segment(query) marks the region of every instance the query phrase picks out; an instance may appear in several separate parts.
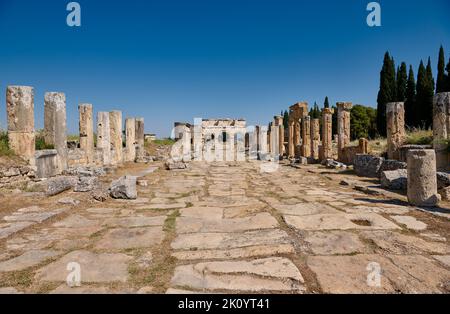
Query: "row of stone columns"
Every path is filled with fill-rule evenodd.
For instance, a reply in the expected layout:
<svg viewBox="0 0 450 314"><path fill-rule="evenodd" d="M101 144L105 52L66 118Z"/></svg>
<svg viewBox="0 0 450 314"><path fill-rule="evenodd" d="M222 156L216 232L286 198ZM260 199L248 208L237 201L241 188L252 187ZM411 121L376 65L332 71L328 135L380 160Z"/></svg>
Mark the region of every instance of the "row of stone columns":
<svg viewBox="0 0 450 314"><path fill-rule="evenodd" d="M97 148L100 152L99 156L95 154L94 135L93 104L79 104L79 116L80 148L85 153L87 164L99 163L103 165L118 165L125 161L135 161L137 157L141 158L145 156L144 118L132 118L126 119L126 141L125 154L123 153L122 126L122 111L98 112L97 117ZM35 148L34 103L34 88L25 86L8 86L6 95L9 145L15 154L34 164ZM44 139L46 144L54 146L57 153L57 160L58 174L68 168L66 97L64 93L50 92L45 94L44 101ZM96 159L96 155L101 157L100 161Z"/></svg>

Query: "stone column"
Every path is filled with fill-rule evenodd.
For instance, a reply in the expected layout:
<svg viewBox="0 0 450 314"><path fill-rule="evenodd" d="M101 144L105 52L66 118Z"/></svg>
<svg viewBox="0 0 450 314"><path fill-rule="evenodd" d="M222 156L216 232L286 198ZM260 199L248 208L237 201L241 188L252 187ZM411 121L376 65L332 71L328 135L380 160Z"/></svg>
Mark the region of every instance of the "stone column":
<svg viewBox="0 0 450 314"><path fill-rule="evenodd" d="M405 117L404 102L395 102L393 103L389 103L386 105L387 127L387 135L388 155L388 159L392 159L399 160L399 150L401 146L403 146L406 137L405 130Z"/></svg>
<svg viewBox="0 0 450 314"><path fill-rule="evenodd" d="M311 157L311 116L307 116L302 119L302 149L301 151L302 157L307 157L305 158Z"/></svg>
<svg viewBox="0 0 450 314"><path fill-rule="evenodd" d="M318 160L319 158L319 153L320 133L320 120L318 119L313 119L311 123L311 156L314 160Z"/></svg>
<svg viewBox="0 0 450 314"><path fill-rule="evenodd" d="M126 161L129 162L134 162L136 158L136 122L135 118L127 118L125 122L126 140Z"/></svg>
<svg viewBox="0 0 450 314"><path fill-rule="evenodd" d="M437 169L441 171L442 170L448 170L450 163L450 158L448 150L448 146L450 138L450 93L439 93L434 96L433 117L433 146L436 152Z"/></svg>
<svg viewBox="0 0 450 314"><path fill-rule="evenodd" d="M359 154L367 155L369 152L369 141L367 139L363 138L362 138L360 139L359 140L359 147L358 145L359 150Z"/></svg>
<svg viewBox="0 0 450 314"><path fill-rule="evenodd" d="M15 154L34 165L35 147L34 111L34 90L32 87L22 86L8 86L7 88L6 99L9 147Z"/></svg>
<svg viewBox="0 0 450 314"><path fill-rule="evenodd" d="M79 123L80 143L80 147L85 153L88 164L92 164L94 161L94 143L93 120L93 108L92 104L80 104L78 108L79 110Z"/></svg>
<svg viewBox="0 0 450 314"><path fill-rule="evenodd" d="M259 136L258 134L259 140L259 148L258 155L259 159L262 159L268 152L268 144L267 146L268 140L267 138L268 134L268 130L267 126L260 126L259 131Z"/></svg>
<svg viewBox="0 0 450 314"><path fill-rule="evenodd" d="M333 158L333 149L332 141L333 143L332 132L332 121L333 109L328 108L324 108L323 112L322 113L322 145L323 156L322 157L324 160Z"/></svg>
<svg viewBox="0 0 450 314"><path fill-rule="evenodd" d="M49 92L45 94L44 101L44 139L47 145L52 145L57 150L58 168L57 173L61 173L67 169L68 156L67 139L66 102L66 97L64 93Z"/></svg>
<svg viewBox="0 0 450 314"><path fill-rule="evenodd" d="M136 118L136 142L137 146L136 151L136 158L140 160L144 157L145 157L145 133L144 122L144 118Z"/></svg>
<svg viewBox="0 0 450 314"><path fill-rule="evenodd" d="M98 112L97 121L97 148L102 150L103 165L111 165L111 148L110 127L109 112Z"/></svg>
<svg viewBox="0 0 450 314"><path fill-rule="evenodd" d="M121 164L123 161L123 141L122 134L123 136L122 127L122 111L113 111L109 113L110 127L111 146L113 149L113 154L111 160L114 165Z"/></svg>
<svg viewBox="0 0 450 314"><path fill-rule="evenodd" d="M407 157L407 168L408 175L407 190L408 200L410 204L417 206L428 206L432 207L437 205L441 199L441 198L437 191L436 160L436 155L434 150L409 150Z"/></svg>
<svg viewBox="0 0 450 314"><path fill-rule="evenodd" d="M278 150L280 157L281 160L284 154L284 130L283 117L279 116L275 116L277 117L274 117L274 124L278 129Z"/></svg>
<svg viewBox="0 0 450 314"><path fill-rule="evenodd" d="M279 134L280 136L279 128L281 128L277 125L272 125L270 135L271 142L270 140L271 148L270 146L272 156L275 160L279 160L280 154L281 156L279 149L280 148L279 141Z"/></svg>
<svg viewBox="0 0 450 314"><path fill-rule="evenodd" d="M288 157L291 158L295 157L295 144L294 140L295 128L295 123L291 118L289 121L289 127L288 152Z"/></svg>
<svg viewBox="0 0 450 314"><path fill-rule="evenodd" d="M350 111L352 108L352 103L337 102L338 114L338 160L345 160L345 155L343 152L344 148L349 144L351 139L350 128L350 118L351 116Z"/></svg>
<svg viewBox="0 0 450 314"><path fill-rule="evenodd" d="M272 147L271 130L272 126L269 126L267 129L267 141L268 153L271 153L272 151Z"/></svg>

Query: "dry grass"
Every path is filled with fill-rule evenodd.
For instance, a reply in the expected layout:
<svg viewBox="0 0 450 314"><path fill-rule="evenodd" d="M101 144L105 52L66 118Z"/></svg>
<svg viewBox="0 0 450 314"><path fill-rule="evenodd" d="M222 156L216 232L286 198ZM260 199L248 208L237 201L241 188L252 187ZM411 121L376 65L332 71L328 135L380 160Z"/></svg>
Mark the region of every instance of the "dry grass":
<svg viewBox="0 0 450 314"><path fill-rule="evenodd" d="M432 130L427 130L419 128L414 128L407 131L407 135L406 144L415 145L431 145L433 141L433 134Z"/></svg>

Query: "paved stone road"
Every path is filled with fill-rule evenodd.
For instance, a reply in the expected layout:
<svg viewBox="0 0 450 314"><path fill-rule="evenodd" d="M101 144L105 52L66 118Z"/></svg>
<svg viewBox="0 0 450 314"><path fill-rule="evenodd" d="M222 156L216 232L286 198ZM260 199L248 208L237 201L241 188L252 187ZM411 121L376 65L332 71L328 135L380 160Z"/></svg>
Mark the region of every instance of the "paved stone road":
<svg viewBox="0 0 450 314"><path fill-rule="evenodd" d="M229 164L204 164L192 163L187 171L159 171L147 174L148 186L139 188L139 199L134 201L111 200L103 204L89 203L74 192L50 199L38 198L33 200L35 205L7 213L0 224L0 293L24 292L55 293L211 293L220 292L329 293L414 293L419 292L446 293L450 292L450 249L447 239L450 231L448 218L434 215L376 196L370 196L339 185L340 177L316 166L307 166L300 169L283 166L276 173L261 173L259 164L251 163ZM82 286L70 289L64 282L74 270L73 262L80 266Z"/></svg>

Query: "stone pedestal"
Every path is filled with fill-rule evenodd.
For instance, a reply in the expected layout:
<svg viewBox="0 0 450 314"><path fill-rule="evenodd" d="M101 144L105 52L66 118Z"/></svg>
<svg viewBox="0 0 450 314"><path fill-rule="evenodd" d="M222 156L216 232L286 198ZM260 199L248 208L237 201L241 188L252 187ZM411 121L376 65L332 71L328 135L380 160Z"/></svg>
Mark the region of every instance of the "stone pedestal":
<svg viewBox="0 0 450 314"><path fill-rule="evenodd" d="M134 162L136 158L136 119L132 118L127 118L125 122L126 142L126 158L125 158L127 162Z"/></svg>
<svg viewBox="0 0 450 314"><path fill-rule="evenodd" d="M408 185L407 194L409 203L416 206L428 206L432 207L437 205L440 200L440 196L437 191L436 159L436 155L434 150L410 150L407 156L408 178Z"/></svg>
<svg viewBox="0 0 450 314"><path fill-rule="evenodd" d="M332 124L332 120L333 110L329 108L324 108L323 112L322 113L322 159L324 160L333 158L333 149Z"/></svg>
<svg viewBox="0 0 450 314"><path fill-rule="evenodd" d="M51 145L56 149L58 157L58 173L62 173L67 167L68 151L67 142L66 95L63 93L50 92L45 94L44 107L44 137L46 144Z"/></svg>
<svg viewBox="0 0 450 314"><path fill-rule="evenodd" d="M109 112L98 112L97 121L97 149L101 150L101 154L103 163L103 165L111 165L111 148L110 127Z"/></svg>
<svg viewBox="0 0 450 314"><path fill-rule="evenodd" d="M302 157L306 157L307 158L311 157L311 120L310 116L307 116L302 119L302 146L301 153Z"/></svg>
<svg viewBox="0 0 450 314"><path fill-rule="evenodd" d="M12 151L17 155L27 161L34 166L35 148L34 110L34 90L32 87L22 86L10 86L7 88L6 99L8 131L9 146Z"/></svg>
<svg viewBox="0 0 450 314"><path fill-rule="evenodd" d="M450 166L450 161L448 147L450 139L450 93L439 93L434 96L433 109L433 147L436 152L437 170L448 170Z"/></svg>
<svg viewBox="0 0 450 314"><path fill-rule="evenodd" d="M85 152L86 158L88 164L92 164L94 161L94 143L93 120L93 108L92 104L80 104L78 108L79 112L79 122L80 144L80 149Z"/></svg>
<svg viewBox="0 0 450 314"><path fill-rule="evenodd" d="M111 144L113 150L113 154L111 160L113 165L121 164L123 161L123 148L122 125L122 111L113 111L109 113L110 126L110 130Z"/></svg>
<svg viewBox="0 0 450 314"><path fill-rule="evenodd" d="M313 119L311 122L311 156L314 160L318 160L320 156L319 155L320 134L320 120L318 119Z"/></svg>
<svg viewBox="0 0 450 314"><path fill-rule="evenodd" d="M351 140L350 127L350 119L351 115L350 112L352 108L352 103L339 102L337 103L338 113L338 159L341 160L345 159L345 155L344 148L349 144Z"/></svg>
<svg viewBox="0 0 450 314"><path fill-rule="evenodd" d="M145 157L145 133L144 122L144 118L136 118L136 157L139 161L140 160L144 157Z"/></svg>
<svg viewBox="0 0 450 314"><path fill-rule="evenodd" d="M405 129L405 117L404 102L396 102L394 103L389 103L386 105L387 127L387 135L388 155L388 159L399 160L400 156L399 149L404 144L406 136Z"/></svg>

